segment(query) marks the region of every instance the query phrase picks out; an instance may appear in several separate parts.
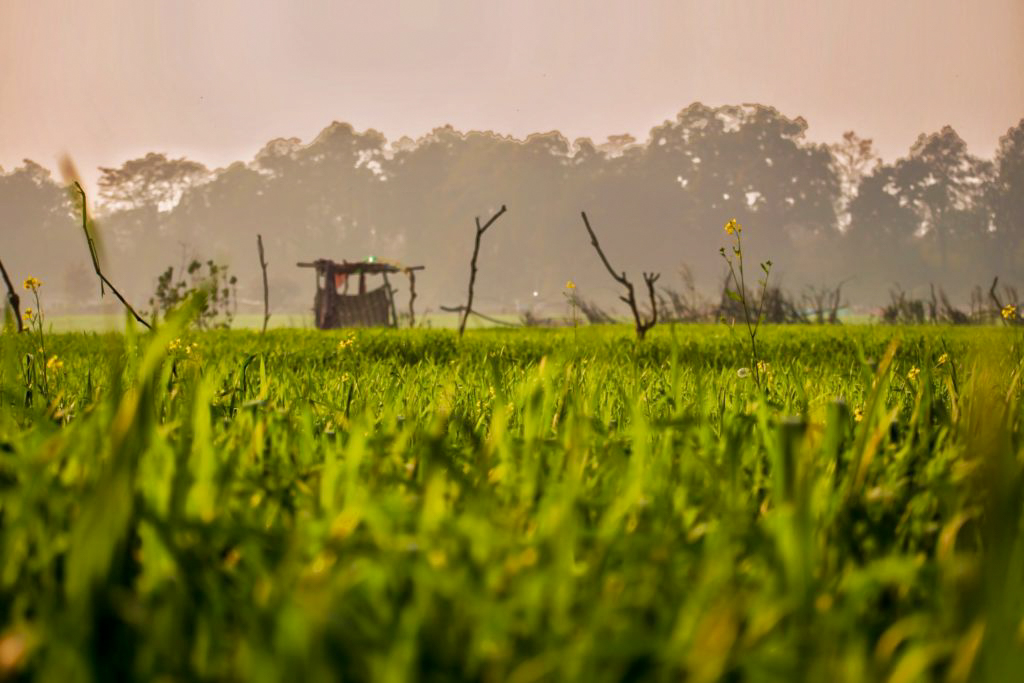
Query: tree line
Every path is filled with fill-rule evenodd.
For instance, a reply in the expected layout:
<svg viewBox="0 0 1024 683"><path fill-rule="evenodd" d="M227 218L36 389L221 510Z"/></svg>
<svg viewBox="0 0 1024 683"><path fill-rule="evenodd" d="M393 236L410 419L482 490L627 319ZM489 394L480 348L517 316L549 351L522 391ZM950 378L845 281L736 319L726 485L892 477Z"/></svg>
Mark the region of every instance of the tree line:
<svg viewBox="0 0 1024 683"><path fill-rule="evenodd" d="M445 125L417 139L389 140L381 133L334 122L307 144L295 138L270 140L251 160L212 170L195 161L154 153L100 171L96 208L105 265L135 300L147 300L165 268L197 258L227 263L238 277L240 300L262 307L262 274L254 252L257 233L266 244L270 293L276 310L301 311L311 306L313 284L294 263L317 258L359 260L369 256L426 266L417 287L428 310L460 300L476 217L506 204L512 210L481 251L477 309L520 311L563 305L562 288L572 278L581 297L612 306L617 294L578 225L581 209L602 225L602 242L630 272L662 271L669 287L676 272L710 292L721 285L722 224L733 217L745 226L745 248L757 259L772 258L779 281L792 288L844 285L845 295L855 304L882 305L891 289L920 292L937 283L956 298L999 275L1008 282L1024 270L1024 118L1004 135L993 159L975 157L952 127L920 135L905 155L887 164L879 158L870 140L851 132L829 145L806 139L807 122L762 105L708 107L697 102L651 130L646 142L618 134L598 143L586 138L570 140L558 132L538 133L521 140L487 131L462 132ZM0 176L0 250L9 270L50 280L52 294L66 310L87 310L98 298L70 194L47 168L29 160Z"/></svg>

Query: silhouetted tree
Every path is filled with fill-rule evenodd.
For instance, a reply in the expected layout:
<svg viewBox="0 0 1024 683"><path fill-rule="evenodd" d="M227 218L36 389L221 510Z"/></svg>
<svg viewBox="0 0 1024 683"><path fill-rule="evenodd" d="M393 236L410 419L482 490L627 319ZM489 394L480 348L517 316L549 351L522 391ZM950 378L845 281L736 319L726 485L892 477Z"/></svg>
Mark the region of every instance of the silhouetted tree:
<svg viewBox="0 0 1024 683"><path fill-rule="evenodd" d="M992 164L969 154L965 143L951 127L947 126L937 133L920 136L911 149L909 156L898 160L894 166L892 180L894 189L901 202L913 208L919 222L919 231L928 242L933 242L938 253L938 275L950 273L950 254L955 248L961 254L969 253L976 258L980 254L977 249L987 238L989 218L984 198L984 190L992 175ZM962 269L967 265L962 258L955 266Z"/></svg>
<svg viewBox="0 0 1024 683"><path fill-rule="evenodd" d="M1006 273L1018 273L1024 270L1024 118L1001 138L995 161L995 173L992 183L990 201L994 215L995 233L994 237L998 247L999 259L995 262L1000 271Z"/></svg>
<svg viewBox="0 0 1024 683"><path fill-rule="evenodd" d="M848 131L843 134L842 141L829 146L833 159L834 168L840 182L841 190L838 211L840 229L845 230L849 225L850 220L849 207L864 177L873 171L881 162L873 147L873 141L859 136L853 131Z"/></svg>
<svg viewBox="0 0 1024 683"><path fill-rule="evenodd" d="M170 159L164 154L150 153L143 157L127 161L119 168L101 167L98 183L100 200L107 212L131 210L146 207L167 210L172 208L187 189L204 181L209 177L209 171L203 164L183 158Z"/></svg>

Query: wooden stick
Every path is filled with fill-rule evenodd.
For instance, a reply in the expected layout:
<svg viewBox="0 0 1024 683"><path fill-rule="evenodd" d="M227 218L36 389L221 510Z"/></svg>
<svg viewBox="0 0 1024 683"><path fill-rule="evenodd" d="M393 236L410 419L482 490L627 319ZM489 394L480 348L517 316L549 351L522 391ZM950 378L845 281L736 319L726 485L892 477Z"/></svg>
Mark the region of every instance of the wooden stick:
<svg viewBox="0 0 1024 683"><path fill-rule="evenodd" d="M410 318L409 325L411 329L415 326L414 302L417 297L415 286L415 270L411 269L406 270L409 280L410 289L409 312Z"/></svg>
<svg viewBox="0 0 1024 683"><path fill-rule="evenodd" d="M8 300L13 310L14 316L17 322L18 330L20 334L24 329L20 311L20 299L13 285L3 264L2 260L0 260L0 272L8 290Z"/></svg>
<svg viewBox="0 0 1024 683"><path fill-rule="evenodd" d="M504 321L491 317L473 310L472 315L497 325L512 327L519 327L521 324ZM439 307L442 311L463 314L465 310L464 306L448 307L443 305Z"/></svg>
<svg viewBox="0 0 1024 683"><path fill-rule="evenodd" d="M267 263L265 260L264 250L261 233L257 235L259 260L262 271L263 290L264 300L264 317L262 331L265 334L267 327L270 316L269 309L269 291L267 271Z"/></svg>
<svg viewBox="0 0 1024 683"><path fill-rule="evenodd" d="M472 312L472 306L474 294L474 287L477 271L477 260L482 236L486 231L500 216L506 212L506 206L502 205L499 211L495 214L482 226L479 217L475 218L476 230L473 254L471 260L471 267L467 301L459 328L459 334L460 338L463 336L465 327L469 316Z"/></svg>
<svg viewBox="0 0 1024 683"><path fill-rule="evenodd" d="M81 196L82 206L82 225L86 238L95 271L101 282L101 297L104 293L104 284L108 287L138 322L148 329L152 329L151 325L144 320L127 301L101 271L96 248L88 229L88 224L86 194L84 190L78 181L74 181L74 186Z"/></svg>
<svg viewBox="0 0 1024 683"><path fill-rule="evenodd" d="M597 237L589 222L585 212L580 212L592 244L604 265L613 279L627 289L627 296L619 296L621 300L629 306L634 318L638 340L643 340L647 331L656 325L658 317L658 309L656 299L655 284L660 277L659 273L642 273L643 278L649 294L652 313L650 319L646 320L641 316L637 305L634 286L627 277L625 271L618 275L609 262L600 245Z"/></svg>

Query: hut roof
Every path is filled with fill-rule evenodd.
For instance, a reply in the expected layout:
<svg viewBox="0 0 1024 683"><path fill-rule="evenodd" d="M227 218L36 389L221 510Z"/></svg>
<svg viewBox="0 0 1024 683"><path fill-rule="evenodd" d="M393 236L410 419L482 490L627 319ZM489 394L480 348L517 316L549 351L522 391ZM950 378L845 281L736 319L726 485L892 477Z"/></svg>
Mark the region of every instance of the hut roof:
<svg viewBox="0 0 1024 683"><path fill-rule="evenodd" d="M318 259L312 262L301 262L297 264L299 267L316 268L318 272L329 272L337 274L363 274L390 273L405 272L423 270L425 266L406 266L398 264L371 260L356 262L345 261L338 263L328 259Z"/></svg>

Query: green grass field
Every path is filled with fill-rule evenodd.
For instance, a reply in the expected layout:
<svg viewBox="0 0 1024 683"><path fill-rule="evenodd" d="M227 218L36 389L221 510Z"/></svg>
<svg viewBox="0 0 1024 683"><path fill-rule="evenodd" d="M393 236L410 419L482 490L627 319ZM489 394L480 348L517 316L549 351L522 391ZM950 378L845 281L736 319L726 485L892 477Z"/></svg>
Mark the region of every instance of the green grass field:
<svg viewBox="0 0 1024 683"><path fill-rule="evenodd" d="M516 681L1013 681L1024 671L1024 447L1021 379L1024 345L1020 331L1000 328L767 327L760 340L768 369L761 388L753 382L745 349L726 326L658 326L641 345L626 326L549 330L473 330L461 341L449 330L331 332L288 330L187 333L171 322L152 334L50 334L40 355L38 336L3 334L0 344L0 680Z"/></svg>

